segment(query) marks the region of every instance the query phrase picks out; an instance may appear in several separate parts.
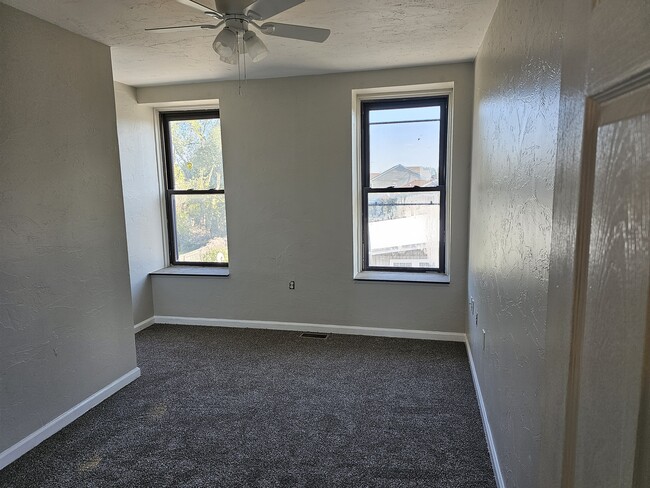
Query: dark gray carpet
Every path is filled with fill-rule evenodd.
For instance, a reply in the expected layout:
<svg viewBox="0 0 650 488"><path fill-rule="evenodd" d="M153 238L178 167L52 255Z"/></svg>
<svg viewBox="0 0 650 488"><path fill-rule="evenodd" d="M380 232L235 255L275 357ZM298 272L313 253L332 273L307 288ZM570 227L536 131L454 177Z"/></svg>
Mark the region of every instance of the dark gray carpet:
<svg viewBox="0 0 650 488"><path fill-rule="evenodd" d="M296 332L158 325L139 333L135 340L143 376L0 472L1 487L177 487L495 487L464 345L456 343L335 335L324 340L300 338Z"/></svg>

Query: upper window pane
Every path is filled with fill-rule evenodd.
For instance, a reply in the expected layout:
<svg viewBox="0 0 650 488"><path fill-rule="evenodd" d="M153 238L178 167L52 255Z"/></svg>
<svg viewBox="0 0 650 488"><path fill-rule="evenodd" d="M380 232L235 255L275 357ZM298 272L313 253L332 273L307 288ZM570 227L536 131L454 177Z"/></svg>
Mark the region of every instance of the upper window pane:
<svg viewBox="0 0 650 488"><path fill-rule="evenodd" d="M389 109L373 109L369 111L369 173L370 187L379 188L433 187L439 185L440 119L440 106L435 106L424 107Z"/></svg>
<svg viewBox="0 0 650 488"><path fill-rule="evenodd" d="M219 118L208 118L204 119L182 120L169 120L169 132L171 140L171 148L173 168L173 182L172 189L181 190L195 189L193 190L224 189L223 164L221 141L221 127Z"/></svg>

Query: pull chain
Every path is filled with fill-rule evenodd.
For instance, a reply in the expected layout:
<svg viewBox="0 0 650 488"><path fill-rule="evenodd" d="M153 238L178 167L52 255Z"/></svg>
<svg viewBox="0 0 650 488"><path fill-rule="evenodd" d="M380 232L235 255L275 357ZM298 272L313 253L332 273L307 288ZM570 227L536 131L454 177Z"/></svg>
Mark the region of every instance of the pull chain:
<svg viewBox="0 0 650 488"><path fill-rule="evenodd" d="M237 35L237 55L238 77L238 91L240 96L242 95L241 84L242 79L241 72L241 55L240 42L243 42L243 38L240 37L240 32L238 32Z"/></svg>

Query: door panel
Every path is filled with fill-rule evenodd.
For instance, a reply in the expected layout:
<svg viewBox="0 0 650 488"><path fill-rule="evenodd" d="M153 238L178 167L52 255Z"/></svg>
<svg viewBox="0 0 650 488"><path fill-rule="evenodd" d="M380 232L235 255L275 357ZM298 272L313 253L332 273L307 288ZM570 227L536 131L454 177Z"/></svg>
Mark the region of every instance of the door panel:
<svg viewBox="0 0 650 488"><path fill-rule="evenodd" d="M637 482L642 479L648 451L642 434L647 427L648 417L644 398L650 378L646 369L647 359L648 316L650 289L650 84L597 103L596 124L585 133L588 145L590 137L596 150L593 164L593 187L590 214L584 216L590 221L587 268L584 290L582 340L579 346L579 368L576 405L574 487L632 487L637 470Z"/></svg>

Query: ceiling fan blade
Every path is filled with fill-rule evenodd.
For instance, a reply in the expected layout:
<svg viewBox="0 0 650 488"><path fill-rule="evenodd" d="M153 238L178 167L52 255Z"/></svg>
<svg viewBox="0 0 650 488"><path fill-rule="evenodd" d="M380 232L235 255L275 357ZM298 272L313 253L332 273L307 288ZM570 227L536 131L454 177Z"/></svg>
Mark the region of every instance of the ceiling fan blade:
<svg viewBox="0 0 650 488"><path fill-rule="evenodd" d="M291 8L301 3L304 3L305 0L257 0L250 4L245 12L256 20L264 20Z"/></svg>
<svg viewBox="0 0 650 488"><path fill-rule="evenodd" d="M297 25L278 23L265 23L260 26L261 33L274 36L322 43L330 36L330 29L317 28Z"/></svg>
<svg viewBox="0 0 650 488"><path fill-rule="evenodd" d="M222 22L214 25L212 24L200 24L194 25L174 26L154 28L148 28L144 31L157 32L168 32L191 31L195 31L204 29L209 30L213 30L219 28Z"/></svg>
<svg viewBox="0 0 650 488"><path fill-rule="evenodd" d="M197 1L191 0L176 0L177 2L205 13L217 14L220 18L221 16L214 7L208 7ZM208 0L203 0L206 1Z"/></svg>

